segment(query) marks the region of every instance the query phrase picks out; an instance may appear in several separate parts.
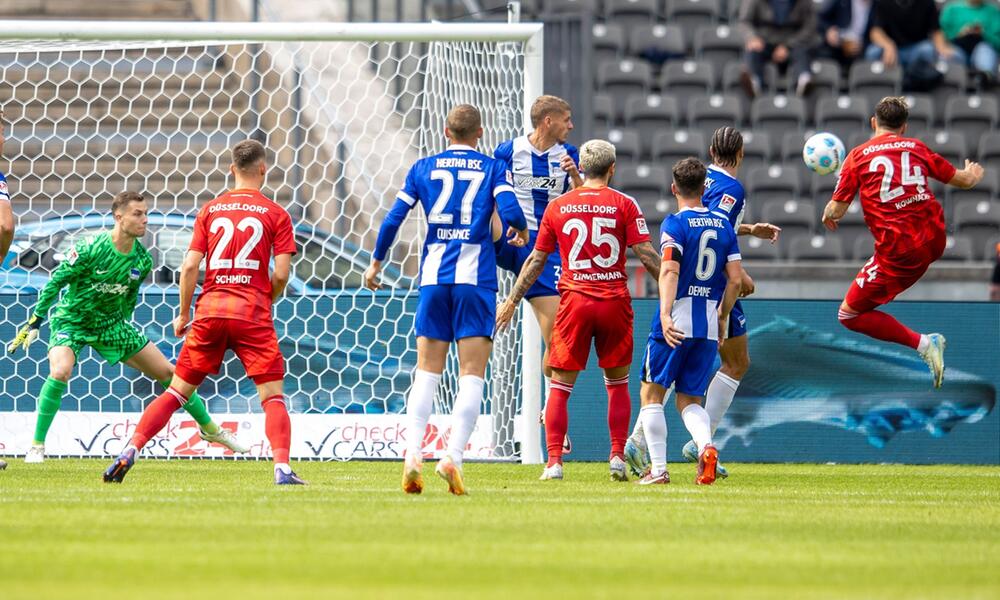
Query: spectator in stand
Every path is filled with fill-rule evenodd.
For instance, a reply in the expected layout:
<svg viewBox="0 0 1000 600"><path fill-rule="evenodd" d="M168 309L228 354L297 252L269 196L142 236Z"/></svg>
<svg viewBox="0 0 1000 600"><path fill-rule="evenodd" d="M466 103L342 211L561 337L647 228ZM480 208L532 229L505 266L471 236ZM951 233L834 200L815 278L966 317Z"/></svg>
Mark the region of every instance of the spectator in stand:
<svg viewBox="0 0 1000 600"><path fill-rule="evenodd" d="M951 42L959 59L974 70L980 79L981 86L992 85L996 79L998 66L998 50L1000 50L1000 9L992 1L976 0L952 0L941 10L940 25L946 38Z"/></svg>
<svg viewBox="0 0 1000 600"><path fill-rule="evenodd" d="M747 37L746 48L747 69L743 74L743 86L749 96L754 98L763 88L765 66L769 61L778 65L781 71L791 68L796 82L796 93L801 96L807 94L811 86L811 76L810 65L812 52L818 42L816 27L816 16L812 0L743 0L740 11L739 22Z"/></svg>
<svg viewBox="0 0 1000 600"><path fill-rule="evenodd" d="M872 0L825 0L818 14L819 32L824 42L818 51L821 56L838 61L846 70L853 61L860 57L869 42L870 16L872 8Z"/></svg>
<svg viewBox="0 0 1000 600"><path fill-rule="evenodd" d="M939 59L952 60L957 58L953 47L948 43L939 27L939 16L935 0L874 0L871 18L870 43L865 53L866 60L880 60L888 66L901 64L904 74L904 88L913 91L926 91L934 88L942 80L942 75L937 69L936 64Z"/></svg>
<svg viewBox="0 0 1000 600"><path fill-rule="evenodd" d="M990 297L991 301L1000 302L1000 243L998 243L996 249L996 262L993 273L990 288Z"/></svg>

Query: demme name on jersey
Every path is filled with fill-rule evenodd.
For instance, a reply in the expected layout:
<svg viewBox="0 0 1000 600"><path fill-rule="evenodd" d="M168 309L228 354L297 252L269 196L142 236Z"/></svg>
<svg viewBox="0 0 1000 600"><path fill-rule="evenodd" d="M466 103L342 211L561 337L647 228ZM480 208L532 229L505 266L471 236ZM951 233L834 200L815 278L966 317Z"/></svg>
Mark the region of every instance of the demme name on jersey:
<svg viewBox="0 0 1000 600"><path fill-rule="evenodd" d="M707 298L711 296L711 287L703 286L691 285L688 289L688 296L695 297L705 297Z"/></svg>
<svg viewBox="0 0 1000 600"><path fill-rule="evenodd" d="M477 159L458 157L442 157L435 160L435 164L436 168L461 168L477 170L482 170L482 165L483 161L481 159Z"/></svg>

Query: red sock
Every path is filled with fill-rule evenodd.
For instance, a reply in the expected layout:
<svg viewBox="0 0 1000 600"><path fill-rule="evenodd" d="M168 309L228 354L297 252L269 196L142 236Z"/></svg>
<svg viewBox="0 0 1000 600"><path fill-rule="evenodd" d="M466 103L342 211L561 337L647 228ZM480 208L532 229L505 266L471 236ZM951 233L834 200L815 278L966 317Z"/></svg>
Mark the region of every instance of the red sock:
<svg viewBox="0 0 1000 600"><path fill-rule="evenodd" d="M608 421L611 443L611 457L618 456L624 459L624 448L629 432L629 425L631 414L631 401L628 386L628 376L615 380L604 379L608 395Z"/></svg>
<svg viewBox="0 0 1000 600"><path fill-rule="evenodd" d="M855 314L841 310L838 315L839 320L846 328L866 335L870 337L911 347L917 350L921 336L904 325L887 313L876 310Z"/></svg>
<svg viewBox="0 0 1000 600"><path fill-rule="evenodd" d="M186 402L187 398L172 388L168 388L151 403L147 407L142 414L131 441L132 445L141 450L149 440L158 434L167 424L171 416L177 409L181 408L182 402Z"/></svg>
<svg viewBox="0 0 1000 600"><path fill-rule="evenodd" d="M562 463L563 442L568 429L568 416L567 405L573 386L553 379L550 383L549 395L546 403L545 414L545 422L546 442L548 454L548 466Z"/></svg>
<svg viewBox="0 0 1000 600"><path fill-rule="evenodd" d="M290 420L282 395L278 395L267 398L262 404L265 414L265 432L272 449L274 463L287 463L289 459L290 437Z"/></svg>

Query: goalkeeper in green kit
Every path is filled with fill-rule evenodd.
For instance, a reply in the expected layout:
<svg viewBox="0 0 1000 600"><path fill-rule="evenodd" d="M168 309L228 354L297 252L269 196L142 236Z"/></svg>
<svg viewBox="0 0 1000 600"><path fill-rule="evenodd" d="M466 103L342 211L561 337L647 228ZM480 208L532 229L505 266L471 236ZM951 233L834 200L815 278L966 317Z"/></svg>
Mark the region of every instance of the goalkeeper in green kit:
<svg viewBox="0 0 1000 600"><path fill-rule="evenodd" d="M125 191L115 195L112 204L114 228L79 242L71 249L39 295L38 302L28 321L8 348L9 353L28 347L37 337L50 308L65 286L70 288L59 302L50 323L49 358L49 375L42 388L37 404L38 412L33 442L25 458L26 463L43 463L45 437L60 405L79 352L85 346L90 346L111 364L122 362L167 386L175 369L158 348L131 323L141 284L152 269L152 257L139 240L147 231L147 208L145 200L139 193ZM248 449L240 445L232 434L212 421L202 400L193 394L184 406L199 425L201 437L206 441L218 443L236 452L245 453Z"/></svg>

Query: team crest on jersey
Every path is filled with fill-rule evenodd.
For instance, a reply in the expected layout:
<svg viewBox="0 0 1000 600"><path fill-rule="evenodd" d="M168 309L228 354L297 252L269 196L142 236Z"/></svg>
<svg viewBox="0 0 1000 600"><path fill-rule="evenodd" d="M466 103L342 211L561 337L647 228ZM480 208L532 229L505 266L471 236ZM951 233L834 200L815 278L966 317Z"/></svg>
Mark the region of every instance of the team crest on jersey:
<svg viewBox="0 0 1000 600"><path fill-rule="evenodd" d="M66 261L71 265L74 265L79 256L77 249L74 247L71 248L66 257Z"/></svg>
<svg viewBox="0 0 1000 600"><path fill-rule="evenodd" d="M649 231L645 218L637 218L636 223L637 229L639 233L644 235L648 235Z"/></svg>
<svg viewBox="0 0 1000 600"><path fill-rule="evenodd" d="M136 280L140 279L141 275L141 271L140 270L136 268L132 268L130 271L129 276L131 280Z"/></svg>
<svg viewBox="0 0 1000 600"><path fill-rule="evenodd" d="M58 340L64 340L69 339L70 335L68 333L64 332L58 332L55 337Z"/></svg>
<svg viewBox="0 0 1000 600"><path fill-rule="evenodd" d="M728 194L723 194L722 198L720 202L719 207L727 212L731 212L735 205L737 201L734 197Z"/></svg>
<svg viewBox="0 0 1000 600"><path fill-rule="evenodd" d="M505 177L506 181L509 185L513 185L514 181L513 176L510 170L505 170Z"/></svg>
<svg viewBox="0 0 1000 600"><path fill-rule="evenodd" d="M0 181L0 195L8 196L9 198L9 192L8 185L6 181Z"/></svg>

